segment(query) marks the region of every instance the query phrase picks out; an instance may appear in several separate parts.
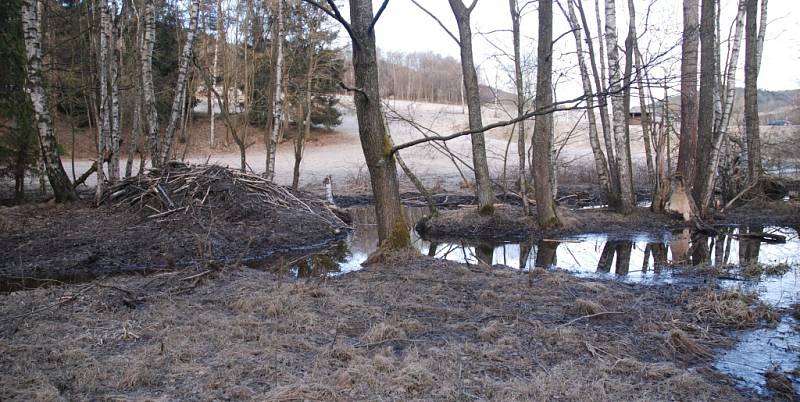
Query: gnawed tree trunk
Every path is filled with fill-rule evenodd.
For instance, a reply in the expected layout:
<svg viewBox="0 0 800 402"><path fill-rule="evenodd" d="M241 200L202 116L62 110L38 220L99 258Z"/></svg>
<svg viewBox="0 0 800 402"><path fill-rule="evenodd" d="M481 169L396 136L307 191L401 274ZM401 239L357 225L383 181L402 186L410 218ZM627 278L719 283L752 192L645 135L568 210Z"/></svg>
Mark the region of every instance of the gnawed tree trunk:
<svg viewBox="0 0 800 402"><path fill-rule="evenodd" d="M158 113L156 108L152 69L153 61L153 52L155 41L155 9L154 0L144 0L144 34L140 49L142 84L142 98L144 115L150 154L151 164L156 165L160 157L160 149Z"/></svg>
<svg viewBox="0 0 800 402"><path fill-rule="evenodd" d="M525 112L525 107L526 101L523 75L522 70L521 40L520 25L520 12L517 4L517 0L509 0L509 5L512 21L512 27L514 54L515 76L515 84L517 96L517 117L522 116ZM517 141L518 153L518 168L520 192L520 196L522 200L523 213L527 215L529 210L527 194L528 186L526 166L526 140L525 121L523 120L518 123L518 137Z"/></svg>
<svg viewBox="0 0 800 402"><path fill-rule="evenodd" d="M40 158L43 163L57 203L75 200L77 196L67 174L62 165L54 132L47 95L45 91L42 70L41 29L41 6L37 0L22 0L21 15L25 45L27 81L26 90L33 107L34 119L38 133L41 152Z"/></svg>
<svg viewBox="0 0 800 402"><path fill-rule="evenodd" d="M746 7L745 1L740 1L737 16L735 22L735 31L730 49L730 57L727 64L725 80L723 90L721 115L717 121L717 125L714 129L714 136L712 149L707 159L707 165L706 169L709 173L702 184L702 191L698 200L700 213L705 215L710 207L710 202L714 192L717 171L719 164L722 145L727 140L729 123L735 96L735 77L737 69L743 31Z"/></svg>
<svg viewBox="0 0 800 402"><path fill-rule="evenodd" d="M632 173L628 162L630 158L629 145L625 140L625 126L624 96L621 86L622 78L620 72L617 41L615 0L606 0L605 7L606 22L605 33L608 56L609 76L609 89L611 96L615 153L615 164L619 174L620 197L617 212L628 213L633 209L635 201L632 185Z"/></svg>
<svg viewBox="0 0 800 402"><path fill-rule="evenodd" d="M476 1L469 7L465 6L462 0L449 0L450 6L457 23L459 34L459 42L461 57L462 72L468 111L470 129L478 129L482 127L481 105L478 78L474 64L470 16ZM494 194L490 177L486 155L484 133L471 134L473 161L473 166L475 173L476 188L475 189L478 200L480 214L492 214L494 209Z"/></svg>
<svg viewBox="0 0 800 402"><path fill-rule="evenodd" d="M276 49L273 71L274 71L273 86L272 110L269 140L267 147L265 177L269 180L273 180L275 172L275 160L282 119L283 99L284 95L282 89L282 75L284 55L283 54L283 1L277 1L276 17L273 28L275 30L273 36L274 40L273 45Z"/></svg>
<svg viewBox="0 0 800 402"><path fill-rule="evenodd" d="M609 176L609 172L606 158L601 147L597 126L591 80L584 56L581 30L576 17L572 0L567 1L567 12L565 13L573 33L575 40L579 67L584 95L586 97L587 107L588 133L595 164L595 168L599 179L601 192L603 199L608 200L611 196L611 190Z"/></svg>
<svg viewBox="0 0 800 402"><path fill-rule="evenodd" d="M691 192L696 203L702 200L705 183L709 180L708 176L715 173L708 171L709 166L706 162L712 151L713 136L715 116L715 95L717 91L717 77L718 73L716 37L716 13L715 0L702 0L701 7L700 41L701 51L701 62L699 104L698 137L698 142L696 158L694 165L695 172L693 186ZM701 215L705 212L701 203L698 209Z"/></svg>
<svg viewBox="0 0 800 402"><path fill-rule="evenodd" d="M154 158L152 161L155 167L159 167L166 163L171 157L172 146L174 141L176 128L184 106L184 94L191 64L193 49L199 23L199 17L200 0L192 0L186 39L181 55L176 83L175 82L174 93L170 116L167 127L159 147L161 152L158 160Z"/></svg>
<svg viewBox="0 0 800 402"><path fill-rule="evenodd" d="M537 211L537 218L540 228L545 229L557 227L561 224L556 211L551 176L551 163L553 120L552 114L538 115L534 122L533 139L533 146L532 175L534 180ZM537 84L534 108L539 109L544 109L553 103L552 82L552 71L553 21L552 0L539 0L538 18L537 75Z"/></svg>

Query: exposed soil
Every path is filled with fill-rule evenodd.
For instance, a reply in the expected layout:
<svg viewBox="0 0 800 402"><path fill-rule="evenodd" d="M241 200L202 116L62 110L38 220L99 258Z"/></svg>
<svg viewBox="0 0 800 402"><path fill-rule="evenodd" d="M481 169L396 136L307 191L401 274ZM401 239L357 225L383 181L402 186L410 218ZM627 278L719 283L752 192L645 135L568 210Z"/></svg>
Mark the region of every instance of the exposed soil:
<svg viewBox="0 0 800 402"><path fill-rule="evenodd" d="M762 198L742 203L733 209L715 217L717 223L732 223L756 225L776 225L795 226L800 225L800 200L776 201L769 201Z"/></svg>
<svg viewBox="0 0 800 402"><path fill-rule="evenodd" d="M185 182L171 178L162 187L170 196L171 207L156 208L162 200L154 195L155 182L144 182L144 178L131 180L126 194L128 198L116 203L109 201L100 207L81 202L65 205L40 204L1 209L0 218L0 282L5 290L37 285L44 281L82 281L106 274L174 269L198 264L221 263L244 259L268 256L273 253L322 245L345 235L344 224L326 208L309 197L302 205L271 203L262 199L258 192L244 186L221 168L208 167L220 175L197 185L194 180L185 190L175 190ZM185 171L173 171L163 176L176 175ZM122 194L124 190L112 189L113 194Z"/></svg>
<svg viewBox="0 0 800 402"><path fill-rule="evenodd" d="M264 271L231 267L199 275L192 270L146 277L120 276L81 285L75 284L0 295L0 400L116 399L123 400L296 400L573 400L596 401L641 400L753 400L757 397L736 389L709 365L715 347L730 344L727 311L714 305L723 298L708 297L716 291L705 287L686 291L668 286L654 288L576 278L564 273L539 270L523 275L508 269L464 265L410 255L351 274L320 281L296 281ZM759 308L737 299L736 314Z"/></svg>

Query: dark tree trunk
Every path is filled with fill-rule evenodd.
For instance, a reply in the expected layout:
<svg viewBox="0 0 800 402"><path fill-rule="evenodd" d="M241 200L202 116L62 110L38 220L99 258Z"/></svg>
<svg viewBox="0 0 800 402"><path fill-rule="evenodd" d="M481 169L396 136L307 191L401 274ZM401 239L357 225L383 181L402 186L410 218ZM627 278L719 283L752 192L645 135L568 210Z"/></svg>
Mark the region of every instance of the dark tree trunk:
<svg viewBox="0 0 800 402"><path fill-rule="evenodd" d="M761 159L760 131L758 114L757 85L759 70L758 5L758 0L746 0L745 45L745 64L744 68L745 78L744 106L745 130L747 143L748 177L751 182L757 181L763 171Z"/></svg>
<svg viewBox="0 0 800 402"><path fill-rule="evenodd" d="M353 55L352 60L357 91L354 96L359 129L359 134L370 177L374 197L380 245L383 250L398 249L410 246L410 237L400 201L399 186L395 161L390 151L392 147L391 140L386 131L383 112L380 101L377 54L374 30L370 29L373 17L373 9L371 0L350 0L350 6L353 40Z"/></svg>
<svg viewBox="0 0 800 402"><path fill-rule="evenodd" d="M677 172L683 179L685 183L692 183L698 132L698 99L697 86L699 34L699 0L683 0L683 36L681 66L681 117L679 149L677 167Z"/></svg>
<svg viewBox="0 0 800 402"><path fill-rule="evenodd" d="M465 6L462 0L450 0L450 5L458 25L462 70L468 110L470 129L477 129L482 127L481 104L477 74L474 64L472 44L472 36L470 24L470 16L472 9ZM484 133L471 134L473 161L476 184L476 195L478 199L480 213L493 214L494 195L489 173L486 155Z"/></svg>
<svg viewBox="0 0 800 402"><path fill-rule="evenodd" d="M552 172L551 167L552 161L551 157L553 122L552 114L539 115L535 120L533 135L533 147L532 174L535 185L535 194L539 226L544 229L560 226L560 221L556 212L551 176ZM537 55L537 84L535 102L535 109L544 109L553 103L552 82L552 65L553 19L552 0L539 0L539 33Z"/></svg>
<svg viewBox="0 0 800 402"><path fill-rule="evenodd" d="M694 164L694 184L691 189L694 200L702 200L704 187L709 175L714 173L709 171L707 160L712 151L714 123L715 117L715 98L718 70L716 60L716 12L714 0L702 0L701 23L700 27L701 59L699 108L697 153ZM700 214L704 213L701 205Z"/></svg>

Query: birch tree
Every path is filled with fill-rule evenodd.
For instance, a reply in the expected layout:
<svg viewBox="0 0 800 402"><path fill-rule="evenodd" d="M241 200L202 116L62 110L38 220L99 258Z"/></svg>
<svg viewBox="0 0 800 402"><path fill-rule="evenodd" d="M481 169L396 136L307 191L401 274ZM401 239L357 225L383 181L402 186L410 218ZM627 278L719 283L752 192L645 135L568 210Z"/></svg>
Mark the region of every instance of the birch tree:
<svg viewBox="0 0 800 402"><path fill-rule="evenodd" d="M153 79L153 54L155 42L155 7L154 0L144 0L144 32L140 50L142 83L142 99L144 115L146 124L145 125L150 152L151 162L154 166L159 163L160 155L159 127L158 114L156 107L156 103Z"/></svg>
<svg viewBox="0 0 800 402"><path fill-rule="evenodd" d="M64 202L76 200L77 196L70 180L62 165L54 132L52 119L50 115L50 107L45 85L42 69L41 6L38 0L22 0L21 15L25 47L27 80L26 91L33 107L35 124L38 132L41 151L41 159L43 163L57 202Z"/></svg>
<svg viewBox="0 0 800 402"><path fill-rule="evenodd" d="M119 18L117 15L118 9L116 0L111 0L111 7L109 11L107 28L109 32L107 35L109 40L108 45L109 78L110 110L110 128L108 148L109 157L108 164L109 181L113 184L119 180L120 176L120 152L121 130L120 100L119 89L120 69L122 45L121 33L119 27Z"/></svg>
<svg viewBox="0 0 800 402"><path fill-rule="evenodd" d="M98 67L98 81L99 105L97 131L98 129L96 171L97 179L95 197L95 203L99 204L104 193L105 179L104 165L111 134L111 108L108 87L108 79L110 75L109 66L109 42L111 41L110 34L110 12L106 0L97 1L97 12L100 21L98 55L97 59Z"/></svg>
<svg viewBox="0 0 800 402"><path fill-rule="evenodd" d="M619 174L620 196L619 203L617 210L623 213L628 213L633 209L635 201L632 185L632 172L629 164L630 158L629 144L625 140L625 124L624 97L621 86L622 78L620 73L618 48L617 41L616 10L615 0L605 0L605 14L606 18L605 37L608 56L609 80L609 89L611 96L615 153L615 164Z"/></svg>
<svg viewBox="0 0 800 402"><path fill-rule="evenodd" d="M154 166L159 167L166 163L171 158L172 147L175 137L176 128L184 106L185 106L184 97L192 58L193 50L199 23L199 16L200 0L192 0L191 5L186 40L181 55L177 79L174 89L174 96L171 111L166 130L161 140L160 149L160 153L157 158L151 158Z"/></svg>
<svg viewBox="0 0 800 402"><path fill-rule="evenodd" d="M269 137L266 147L265 177L269 180L273 180L275 172L275 160L282 119L283 107L283 100L284 96L282 86L283 62L284 58L283 51L283 0L277 0L276 3L275 21L273 25L273 43L275 59L274 59L272 84L273 86L272 112Z"/></svg>

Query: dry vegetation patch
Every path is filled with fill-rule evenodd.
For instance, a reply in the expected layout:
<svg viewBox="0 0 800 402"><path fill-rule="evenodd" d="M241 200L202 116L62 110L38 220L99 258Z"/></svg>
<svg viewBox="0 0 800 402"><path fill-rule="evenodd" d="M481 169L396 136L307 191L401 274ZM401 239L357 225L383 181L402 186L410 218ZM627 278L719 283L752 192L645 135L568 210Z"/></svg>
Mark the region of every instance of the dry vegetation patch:
<svg viewBox="0 0 800 402"><path fill-rule="evenodd" d="M692 367L707 365L708 349L727 340L721 331L696 325L697 316L689 309L676 306L679 293L668 288L653 289L570 277L542 270L534 279L509 270L472 267L416 256L324 281L293 281L270 273L244 268L223 269L191 287L175 287L175 283L152 277L117 277L87 285L71 285L0 295L0 373L0 400L114 399L359 400L464 400L471 399L518 400L743 400L750 399L716 376ZM124 302L130 293L145 296L134 308ZM619 311L596 319L580 319L589 312ZM553 288L549 276L557 277L561 285Z"/></svg>

